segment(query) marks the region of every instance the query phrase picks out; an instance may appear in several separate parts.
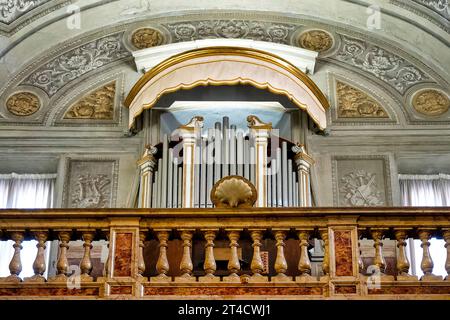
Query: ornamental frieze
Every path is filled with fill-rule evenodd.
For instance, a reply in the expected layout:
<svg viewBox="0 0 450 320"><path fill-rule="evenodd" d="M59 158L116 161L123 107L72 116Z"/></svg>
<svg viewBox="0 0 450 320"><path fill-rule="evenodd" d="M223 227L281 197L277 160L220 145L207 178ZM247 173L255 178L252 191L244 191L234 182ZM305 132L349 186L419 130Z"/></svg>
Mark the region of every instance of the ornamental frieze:
<svg viewBox="0 0 450 320"><path fill-rule="evenodd" d="M0 3L0 22L5 24L9 24L25 14L47 2L51 0L2 0Z"/></svg>
<svg viewBox="0 0 450 320"><path fill-rule="evenodd" d="M112 63L130 56L129 52L121 42L123 33L117 33L90 42L75 48L61 55L46 63L35 71L24 80L21 84L34 86L39 88L46 92L50 98L53 96L63 87L69 83L88 73Z"/></svg>
<svg viewBox="0 0 450 320"><path fill-rule="evenodd" d="M213 38L225 38L248 39L286 44L290 44L291 37L296 28L296 25L258 21L236 20L202 20L200 21L194 21L165 24L162 25L170 31L172 42L179 42Z"/></svg>
<svg viewBox="0 0 450 320"><path fill-rule="evenodd" d="M342 36L341 43L338 52L332 57L337 60L349 64L378 78L390 85L402 95L411 87L422 82L428 81L434 82L427 74L405 59L387 50L373 44L357 39L346 36Z"/></svg>

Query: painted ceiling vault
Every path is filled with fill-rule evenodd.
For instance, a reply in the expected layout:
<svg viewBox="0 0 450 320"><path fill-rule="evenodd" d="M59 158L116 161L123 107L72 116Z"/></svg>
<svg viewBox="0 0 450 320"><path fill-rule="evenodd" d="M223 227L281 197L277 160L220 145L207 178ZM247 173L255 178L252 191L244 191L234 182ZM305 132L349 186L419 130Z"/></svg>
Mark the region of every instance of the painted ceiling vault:
<svg viewBox="0 0 450 320"><path fill-rule="evenodd" d="M202 1L118 0L77 1L41 0L2 0L0 4L0 122L1 126L114 126L123 127L123 98L141 75L135 68L132 56L133 51L171 43L220 38L249 39L290 45L319 52L316 70L311 76L332 103L328 124L335 130L349 126L370 126L374 128L448 126L450 122L450 59L449 8L447 0L381 1L346 0L264 1L222 1L219 9L215 3ZM372 24L373 20L379 24L375 29Z"/></svg>

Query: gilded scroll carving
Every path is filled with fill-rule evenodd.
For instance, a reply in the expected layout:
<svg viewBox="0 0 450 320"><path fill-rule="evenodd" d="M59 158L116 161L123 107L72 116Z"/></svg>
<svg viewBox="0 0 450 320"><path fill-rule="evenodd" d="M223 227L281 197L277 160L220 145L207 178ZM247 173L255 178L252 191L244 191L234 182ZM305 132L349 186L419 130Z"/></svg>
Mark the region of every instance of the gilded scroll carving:
<svg viewBox="0 0 450 320"><path fill-rule="evenodd" d="M450 100L446 95L439 91L430 89L430 90L421 91L414 96L413 101L413 106L416 111L422 114L429 116L439 116L445 113L449 110L450 104Z"/></svg>
<svg viewBox="0 0 450 320"><path fill-rule="evenodd" d="M362 91L347 84L337 81L336 83L338 118L388 118L388 114L379 103Z"/></svg>
<svg viewBox="0 0 450 320"><path fill-rule="evenodd" d="M28 92L20 92L13 95L8 99L6 103L6 107L9 112L17 116L28 116L33 114L39 110L41 106L39 98L35 94Z"/></svg>
<svg viewBox="0 0 450 320"><path fill-rule="evenodd" d="M116 83L112 82L89 94L74 104L65 115L63 119L90 119L113 120L114 102L116 88Z"/></svg>
<svg viewBox="0 0 450 320"><path fill-rule="evenodd" d="M138 49L143 49L161 45L164 41L164 38L161 32L157 30L150 28L143 28L138 30L133 33L131 41L134 46Z"/></svg>
<svg viewBox="0 0 450 320"><path fill-rule="evenodd" d="M331 36L327 32L320 30L310 30L300 35L299 40L299 45L303 48L314 51L321 52L325 51L331 48L333 44L333 40Z"/></svg>

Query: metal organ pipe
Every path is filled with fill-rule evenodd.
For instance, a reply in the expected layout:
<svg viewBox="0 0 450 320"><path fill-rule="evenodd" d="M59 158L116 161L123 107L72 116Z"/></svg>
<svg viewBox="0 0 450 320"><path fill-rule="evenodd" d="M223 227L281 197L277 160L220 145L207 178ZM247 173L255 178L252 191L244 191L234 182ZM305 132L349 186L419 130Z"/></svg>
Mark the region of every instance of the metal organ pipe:
<svg viewBox="0 0 450 320"><path fill-rule="evenodd" d="M211 189L216 182L222 178L231 175L241 175L255 184L256 178L255 144L254 140L250 135L237 130L236 125L230 125L228 117L224 117L222 123L216 122L213 128L207 129L207 137L199 137L194 149L194 175L193 180L194 184L193 207L200 208L212 207L210 196ZM267 207L284 207L301 205L306 201L300 201L300 197L309 196L304 188L300 188L297 169L297 160L291 159L287 141L282 141L281 146L272 151L272 159L268 158L265 178ZM157 160L157 165L153 177L150 204L152 208L181 208L183 199L183 165L174 153L177 148L170 144L168 136L164 135L160 145L162 157ZM306 179L303 173L302 180Z"/></svg>

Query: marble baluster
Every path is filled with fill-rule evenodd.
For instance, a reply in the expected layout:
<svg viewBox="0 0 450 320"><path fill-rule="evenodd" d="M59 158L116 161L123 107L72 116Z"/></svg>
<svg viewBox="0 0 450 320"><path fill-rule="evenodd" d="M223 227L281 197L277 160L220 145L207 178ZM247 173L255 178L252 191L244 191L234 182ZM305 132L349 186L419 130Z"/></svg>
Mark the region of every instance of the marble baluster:
<svg viewBox="0 0 450 320"><path fill-rule="evenodd" d="M67 277L69 266L67 256L67 251L69 248L69 243L71 236L71 231L59 231L58 234L59 242L60 240L57 267L57 275L49 279L49 281L62 281L67 282L68 277Z"/></svg>
<svg viewBox="0 0 450 320"><path fill-rule="evenodd" d="M374 241L375 255L373 264L377 267L373 276L379 276L381 281L393 281L394 277L385 274L386 264L382 251L384 234L388 229L372 229L371 234Z"/></svg>
<svg viewBox="0 0 450 320"><path fill-rule="evenodd" d="M311 262L310 262L308 250L310 234L312 230L301 230L298 232L300 251L300 257L298 265L298 269L300 272L300 276L296 277L296 282L303 282L301 283L315 281L317 280L311 276Z"/></svg>
<svg viewBox="0 0 450 320"><path fill-rule="evenodd" d="M264 266L261 257L261 248L262 244L261 242L263 238L263 230L249 230L253 243L252 245L253 249L253 255L251 263L251 267L252 275L248 280L248 282L267 282L269 277L261 275L264 271Z"/></svg>
<svg viewBox="0 0 450 320"><path fill-rule="evenodd" d="M180 277L175 277L175 282L195 282L197 277L192 276L193 268L192 255L191 251L193 234L194 230L182 230L180 237L183 242L182 247L183 245L183 253L182 258L180 264L180 269L182 273Z"/></svg>
<svg viewBox="0 0 450 320"><path fill-rule="evenodd" d="M10 275L2 280L9 282L20 282L23 280L19 276L22 270L21 253L22 248L22 243L24 239L24 231L10 231L10 237L12 241L14 241L13 247L14 249L14 253L9 265Z"/></svg>
<svg viewBox="0 0 450 320"><path fill-rule="evenodd" d="M204 266L205 276L199 278L199 282L220 282L220 277L215 276L216 268L217 268L214 255L214 239L215 241L217 230L204 230L204 236L206 241L205 248L205 258L203 268Z"/></svg>
<svg viewBox="0 0 450 320"><path fill-rule="evenodd" d="M277 273L277 275L271 278L271 282L281 282L292 281L291 277L288 277L286 274L288 266L287 263L284 252L285 245L284 240L286 239L287 231L285 230L275 230L275 238L276 242L277 252L274 268Z"/></svg>
<svg viewBox="0 0 450 320"><path fill-rule="evenodd" d="M230 258L227 267L229 271L229 276L223 278L223 281L230 282L241 282L238 272L240 271L240 264L238 254L238 248L239 246L238 241L240 237L240 232L236 230L228 231L227 235L230 241Z"/></svg>
<svg viewBox="0 0 450 320"><path fill-rule="evenodd" d="M159 255L156 266L156 270L159 274L155 277L151 277L149 281L156 282L170 282L172 278L166 275L169 271L169 265L167 255L167 251L169 235L169 230L156 230L156 235L159 241Z"/></svg>
<svg viewBox="0 0 450 320"><path fill-rule="evenodd" d="M30 282L45 282L46 280L43 275L45 272L46 268L45 255L46 243L48 236L48 231L35 231L33 233L35 238L38 243L36 245L37 249L38 249L36 257L33 264L33 269L35 274L31 277L26 278L23 280Z"/></svg>
<svg viewBox="0 0 450 320"><path fill-rule="evenodd" d="M91 259L91 251L93 247L92 244L93 240L95 236L95 232L93 231L82 231L82 238L84 242L83 246L84 248L84 254L82 259L80 262L80 267L81 273L80 277L81 281L88 282L92 282L94 278L90 276L91 271L92 273L93 265Z"/></svg>
<svg viewBox="0 0 450 320"><path fill-rule="evenodd" d="M398 228L394 230L395 237L397 241L397 263L396 265L398 274L397 275L397 281L407 281L418 280L417 277L409 274L410 264L406 255L406 247L407 243L406 240L408 237L408 229Z"/></svg>
<svg viewBox="0 0 450 320"><path fill-rule="evenodd" d="M141 229L139 233L139 243L138 262L138 278L141 280L147 280L147 279L143 277L146 268L144 256L144 252L145 242L147 235L148 230L144 229Z"/></svg>
<svg viewBox="0 0 450 320"><path fill-rule="evenodd" d="M429 240L431 239L431 230L422 230L424 229L418 231L419 238L422 242L421 246L423 250L423 254L421 264L421 268L424 274L420 280L423 281L441 281L444 277L435 275L432 273L434 265L430 252L429 248L431 244L430 244Z"/></svg>

